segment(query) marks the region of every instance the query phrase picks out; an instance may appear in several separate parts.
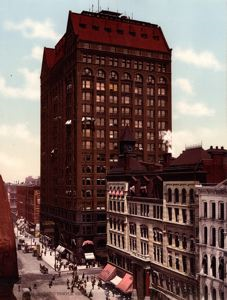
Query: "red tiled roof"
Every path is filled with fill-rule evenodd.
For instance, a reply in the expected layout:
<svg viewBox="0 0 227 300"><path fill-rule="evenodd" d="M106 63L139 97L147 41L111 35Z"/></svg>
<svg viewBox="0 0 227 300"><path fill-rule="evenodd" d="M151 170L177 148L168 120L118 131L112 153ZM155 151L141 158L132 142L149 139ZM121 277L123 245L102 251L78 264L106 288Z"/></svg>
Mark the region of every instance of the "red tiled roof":
<svg viewBox="0 0 227 300"><path fill-rule="evenodd" d="M198 148L193 148L184 150L176 159L172 161L170 165L172 166L187 165L194 165L202 161L203 160L211 159L210 155L208 154L206 150L205 150L201 147L196 147Z"/></svg>
<svg viewBox="0 0 227 300"><path fill-rule="evenodd" d="M112 266L114 265L108 264L107 264L98 276L100 279L104 281L104 282L109 281L113 278L115 277L116 273L116 267Z"/></svg>
<svg viewBox="0 0 227 300"><path fill-rule="evenodd" d="M133 284L133 276L127 273L126 273L119 284L116 287L122 291L123 293L127 294L132 292Z"/></svg>
<svg viewBox="0 0 227 300"><path fill-rule="evenodd" d="M71 19L74 31L75 34L79 36L79 39L86 41L99 42L99 43L116 45L120 46L136 48L149 50L156 51L169 52L170 50L160 27L159 26L141 22L130 20L132 21L125 20L121 18L112 19L104 18L98 14L80 14L69 12L69 18ZM94 30L95 26L98 30ZM119 33L120 30L123 33Z"/></svg>

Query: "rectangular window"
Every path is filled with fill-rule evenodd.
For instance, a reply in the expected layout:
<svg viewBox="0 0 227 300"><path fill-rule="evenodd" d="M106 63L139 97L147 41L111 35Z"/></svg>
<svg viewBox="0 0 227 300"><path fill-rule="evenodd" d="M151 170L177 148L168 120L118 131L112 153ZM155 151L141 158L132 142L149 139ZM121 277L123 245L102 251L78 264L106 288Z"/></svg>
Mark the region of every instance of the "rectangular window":
<svg viewBox="0 0 227 300"><path fill-rule="evenodd" d="M91 87L91 81L89 80L83 80L82 83L82 88L85 89L90 89Z"/></svg>
<svg viewBox="0 0 227 300"><path fill-rule="evenodd" d="M96 90L106 91L105 90L105 83L103 82L96 82Z"/></svg>
<svg viewBox="0 0 227 300"><path fill-rule="evenodd" d="M211 204L212 212L212 216L211 214L212 219L215 219L216 217L216 204L217 203L213 202Z"/></svg>
<svg viewBox="0 0 227 300"><path fill-rule="evenodd" d="M224 204L222 201L219 206L219 218L222 220L224 220Z"/></svg>
<svg viewBox="0 0 227 300"><path fill-rule="evenodd" d="M205 202L203 203L204 211L204 217L207 218L207 211L208 213L207 209L208 207L207 206L207 202Z"/></svg>
<svg viewBox="0 0 227 300"><path fill-rule="evenodd" d="M187 210L186 209L182 209L182 215L183 223L187 223Z"/></svg>
<svg viewBox="0 0 227 300"><path fill-rule="evenodd" d="M178 222L179 222L179 208L175 208L175 221Z"/></svg>
<svg viewBox="0 0 227 300"><path fill-rule="evenodd" d="M168 207L168 215L169 221L172 221L172 208L170 207Z"/></svg>

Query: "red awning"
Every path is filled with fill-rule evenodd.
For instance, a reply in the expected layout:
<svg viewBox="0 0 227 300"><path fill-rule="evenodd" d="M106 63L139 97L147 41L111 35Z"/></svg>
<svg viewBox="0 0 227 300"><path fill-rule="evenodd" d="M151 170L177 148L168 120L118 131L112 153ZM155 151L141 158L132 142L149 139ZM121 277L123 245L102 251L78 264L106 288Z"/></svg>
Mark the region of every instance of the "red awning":
<svg viewBox="0 0 227 300"><path fill-rule="evenodd" d="M127 294L132 292L133 286L133 276L127 273L126 273L119 284L116 287L122 291L123 293Z"/></svg>
<svg viewBox="0 0 227 300"><path fill-rule="evenodd" d="M116 267L112 266L114 265L108 264L107 264L98 276L100 279L104 281L104 282L109 281L115 277L116 273Z"/></svg>
<svg viewBox="0 0 227 300"><path fill-rule="evenodd" d="M82 247L86 245L94 245L93 241L89 240L85 240L82 245Z"/></svg>

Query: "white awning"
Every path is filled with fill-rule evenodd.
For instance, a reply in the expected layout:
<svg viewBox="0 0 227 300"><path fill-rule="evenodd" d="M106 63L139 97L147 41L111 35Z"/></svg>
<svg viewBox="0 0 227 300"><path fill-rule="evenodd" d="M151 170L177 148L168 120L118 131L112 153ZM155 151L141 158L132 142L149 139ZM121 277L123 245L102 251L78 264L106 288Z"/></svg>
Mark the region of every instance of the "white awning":
<svg viewBox="0 0 227 300"><path fill-rule="evenodd" d="M85 254L85 259L88 260L94 260L95 258L94 253L90 252L92 253L85 253L84 256Z"/></svg>
<svg viewBox="0 0 227 300"><path fill-rule="evenodd" d="M57 252L62 253L66 250L63 246L59 245L58 245L56 249Z"/></svg>
<svg viewBox="0 0 227 300"><path fill-rule="evenodd" d="M119 284L121 282L122 278L116 275L112 280L109 281L115 285L115 286Z"/></svg>

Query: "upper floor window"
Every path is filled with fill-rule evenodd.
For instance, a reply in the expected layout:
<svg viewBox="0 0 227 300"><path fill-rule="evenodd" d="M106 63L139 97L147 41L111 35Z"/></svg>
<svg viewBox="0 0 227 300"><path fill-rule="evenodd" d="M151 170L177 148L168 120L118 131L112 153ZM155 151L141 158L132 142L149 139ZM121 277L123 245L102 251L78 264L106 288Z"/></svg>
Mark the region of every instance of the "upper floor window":
<svg viewBox="0 0 227 300"><path fill-rule="evenodd" d="M195 198L194 189L190 189L189 193L189 197L190 203L194 203L195 202Z"/></svg>
<svg viewBox="0 0 227 300"><path fill-rule="evenodd" d="M186 203L186 201L187 193L185 189L182 189L182 203Z"/></svg>
<svg viewBox="0 0 227 300"><path fill-rule="evenodd" d="M207 210L208 206L207 208L207 202L203 202L203 215L206 219L207 217Z"/></svg>
<svg viewBox="0 0 227 300"><path fill-rule="evenodd" d="M174 198L175 202L177 202L178 204L179 200L179 190L176 188L174 192L175 200Z"/></svg>
<svg viewBox="0 0 227 300"><path fill-rule="evenodd" d="M135 77L135 81L143 83L141 82L143 82L143 78L141 74L136 74Z"/></svg>
<svg viewBox="0 0 227 300"><path fill-rule="evenodd" d="M152 75L148 75L147 82L147 83L154 84L155 82L155 80L153 76Z"/></svg>
<svg viewBox="0 0 227 300"><path fill-rule="evenodd" d="M215 219L216 217L216 204L217 203L213 202L211 204L211 215L212 219Z"/></svg>
<svg viewBox="0 0 227 300"><path fill-rule="evenodd" d="M168 200L166 201L171 202L172 202L172 192L171 188L168 188Z"/></svg>
<svg viewBox="0 0 227 300"><path fill-rule="evenodd" d="M102 70L98 70L97 73L97 77L100 78L104 79L105 77L105 72Z"/></svg>
<svg viewBox="0 0 227 300"><path fill-rule="evenodd" d="M219 205L219 219L224 220L224 202L220 202Z"/></svg>
<svg viewBox="0 0 227 300"><path fill-rule="evenodd" d="M131 75L128 73L124 73L122 77L122 80L131 80Z"/></svg>
<svg viewBox="0 0 227 300"><path fill-rule="evenodd" d="M159 77L159 81L157 81L161 84L166 84L167 80L166 82L166 78L162 77Z"/></svg>
<svg viewBox="0 0 227 300"><path fill-rule="evenodd" d="M148 238L148 227L144 225L142 225L141 224L140 229L141 238Z"/></svg>
<svg viewBox="0 0 227 300"><path fill-rule="evenodd" d="M119 79L118 78L118 76L117 72L113 71L111 71L110 74L110 79L115 80Z"/></svg>
<svg viewBox="0 0 227 300"><path fill-rule="evenodd" d="M83 75L90 76L92 76L92 73L91 69L87 68L85 68L83 72Z"/></svg>

